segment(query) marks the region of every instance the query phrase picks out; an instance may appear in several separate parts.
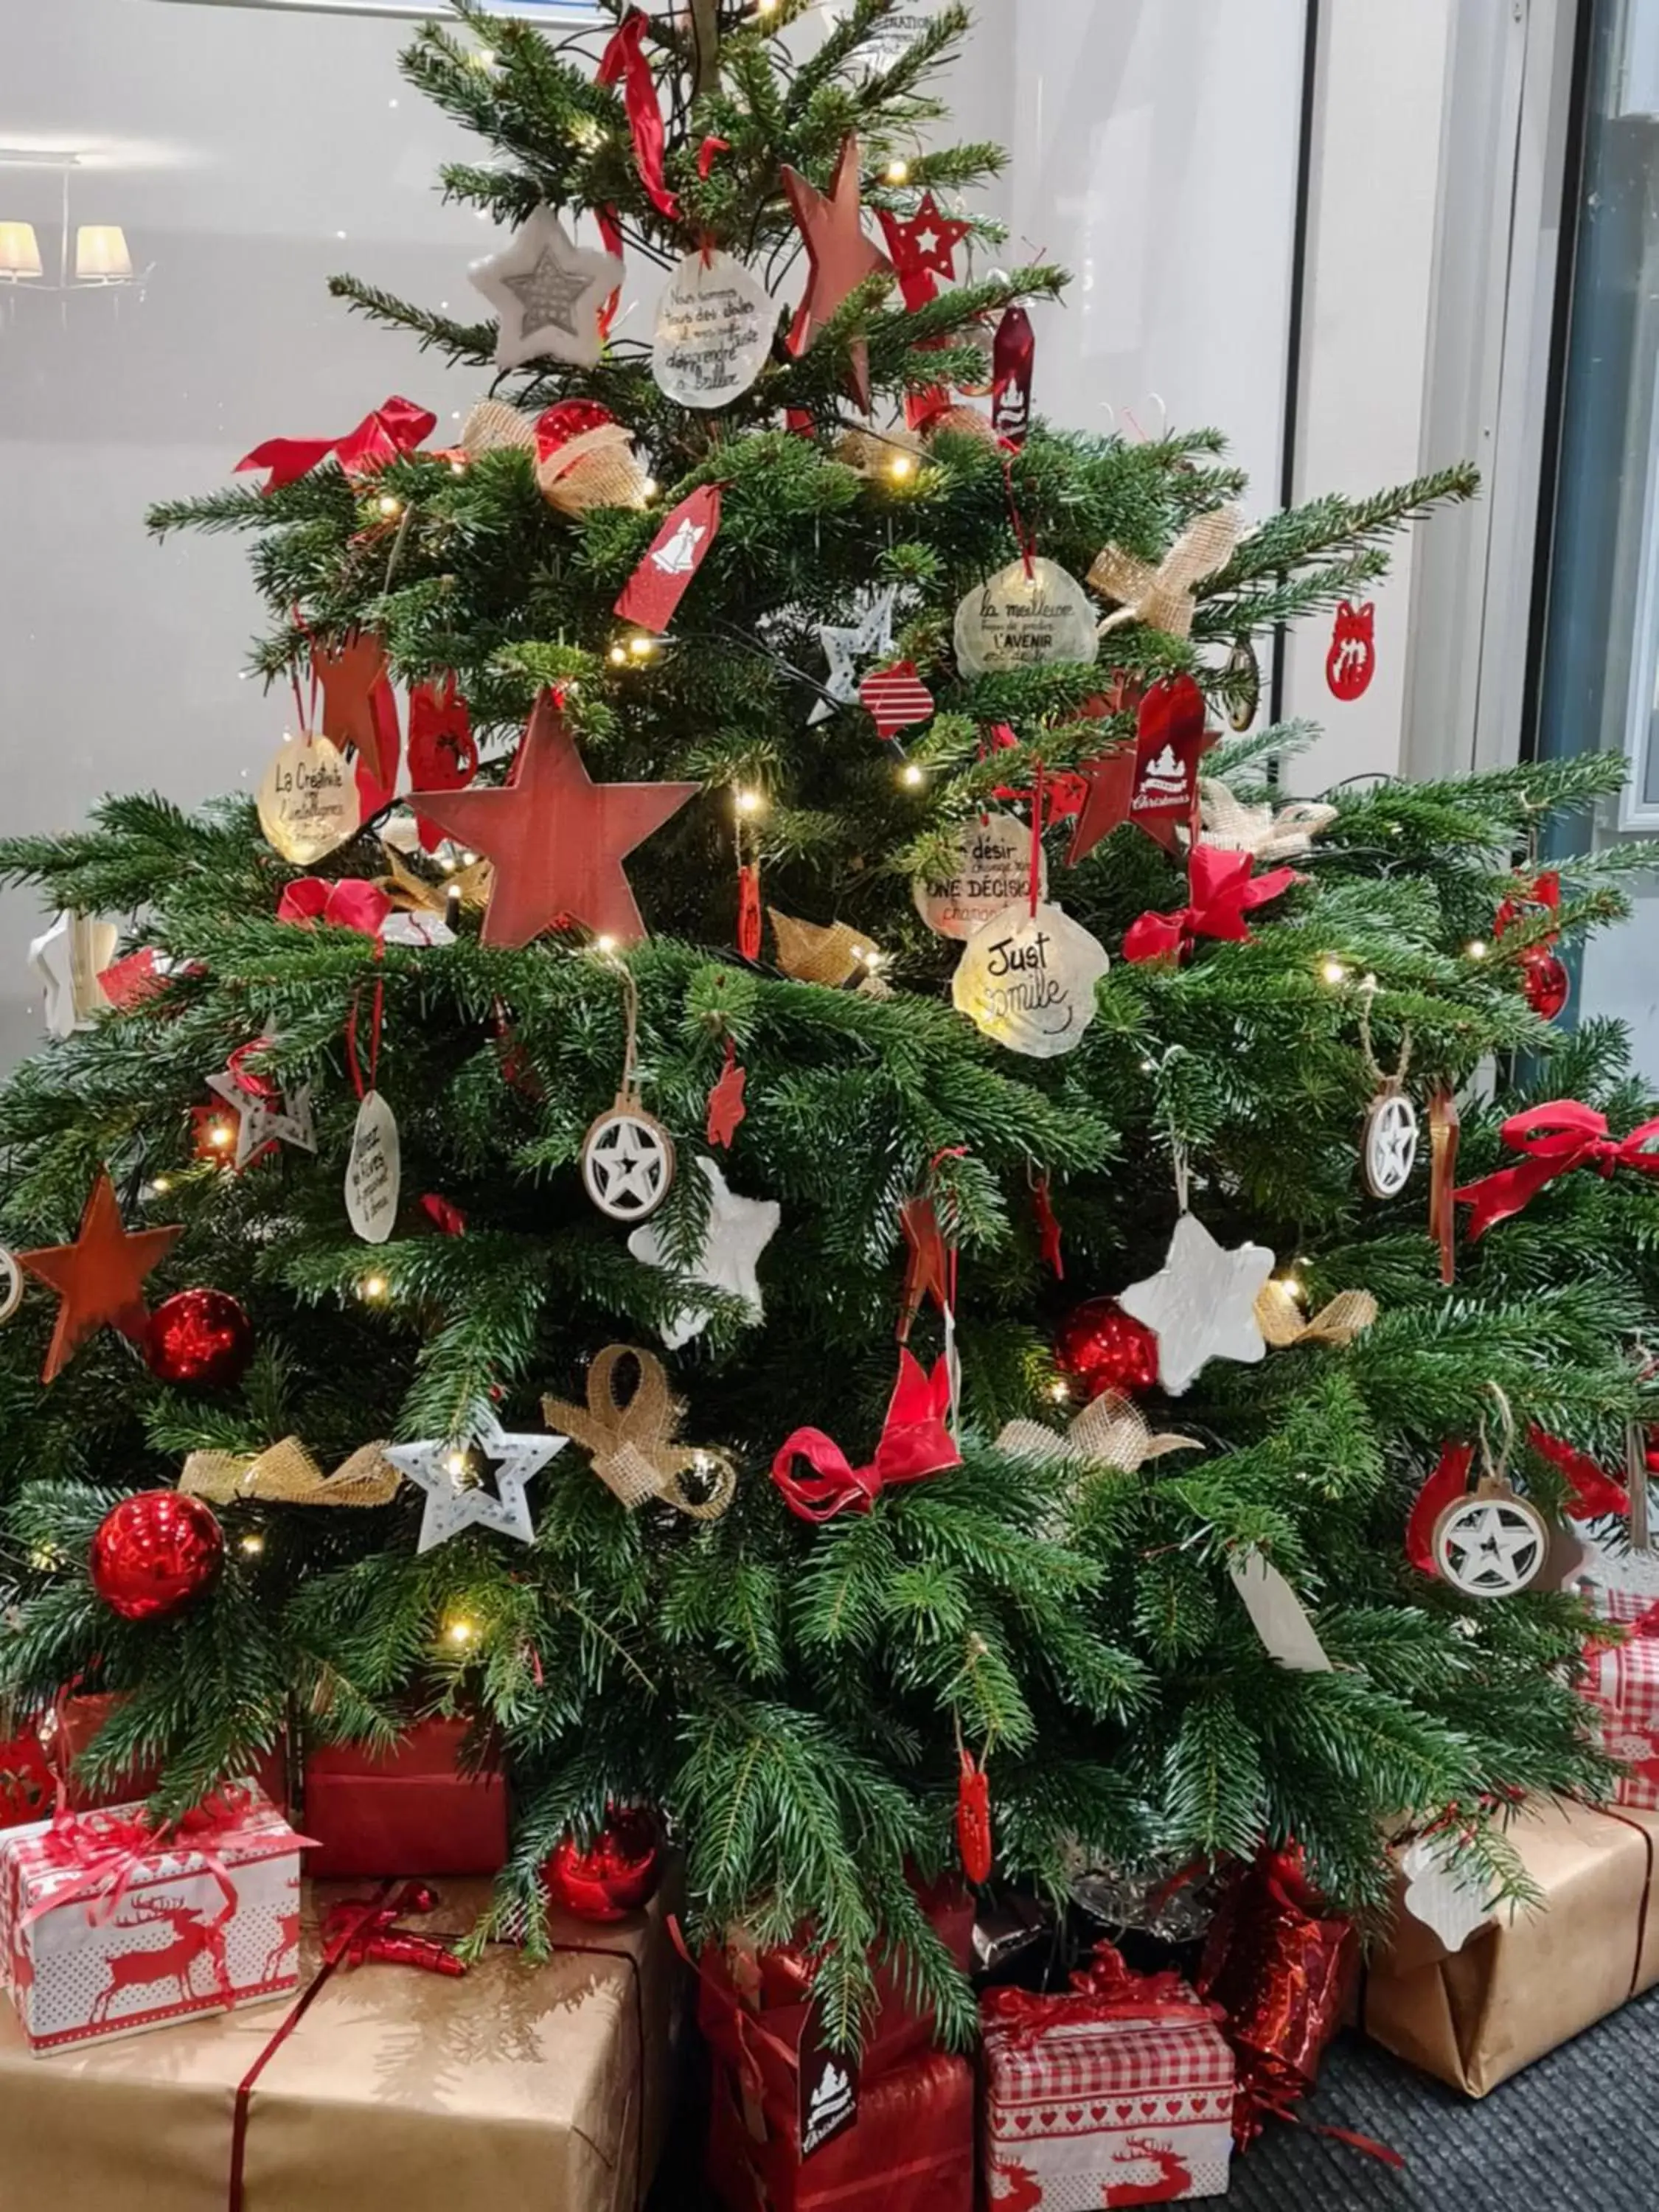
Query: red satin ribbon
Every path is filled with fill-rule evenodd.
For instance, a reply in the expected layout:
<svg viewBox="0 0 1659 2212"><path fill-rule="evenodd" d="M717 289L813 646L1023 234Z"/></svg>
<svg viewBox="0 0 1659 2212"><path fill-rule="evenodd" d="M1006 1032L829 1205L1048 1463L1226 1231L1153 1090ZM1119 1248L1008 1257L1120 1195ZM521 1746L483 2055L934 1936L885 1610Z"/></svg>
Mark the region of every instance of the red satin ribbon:
<svg viewBox="0 0 1659 2212"><path fill-rule="evenodd" d="M363 418L353 430L337 439L277 438L264 441L235 464L236 472L264 468L270 472L262 490L266 494L300 477L332 453L348 475L366 474L418 447L436 427L436 415L395 394Z"/></svg>
<svg viewBox="0 0 1659 2212"><path fill-rule="evenodd" d="M700 179L707 181L718 154L730 150L730 142L720 137L710 134L702 140L697 157L697 168Z"/></svg>
<svg viewBox="0 0 1659 2212"><path fill-rule="evenodd" d="M1424 1484L1412 1508L1406 1528L1406 1550L1411 1564L1425 1575L1437 1576L1432 1548L1433 1530L1442 1513L1466 1493L1474 1448L1472 1443L1447 1443L1443 1449L1436 1468Z"/></svg>
<svg viewBox="0 0 1659 2212"><path fill-rule="evenodd" d="M1109 1942L1097 1944L1088 1966L1071 1974L1067 1993L1044 1996L1004 1985L983 1992L980 2006L984 2028L1015 2044L1030 2044L1058 2031L1109 2023L1140 2024L1150 2027L1224 2022L1226 2014L1221 2004L1201 2001L1179 1973L1170 1970L1146 1975L1131 1971Z"/></svg>
<svg viewBox="0 0 1659 2212"><path fill-rule="evenodd" d="M1582 1164L1593 1164L1605 1176L1621 1165L1647 1175L1659 1176L1659 1152L1647 1148L1659 1141L1659 1117L1641 1124L1621 1140L1610 1138L1606 1116L1575 1100L1547 1102L1508 1119L1499 1133L1504 1146L1522 1156L1517 1163L1455 1190L1455 1199L1473 1207L1467 1231L1473 1240L1493 1225L1519 1212L1551 1180Z"/></svg>
<svg viewBox="0 0 1659 2212"><path fill-rule="evenodd" d="M369 1963L399 1964L453 1978L462 1978L469 1969L447 1941L394 1926L402 1915L430 1913L440 1902L437 1893L424 1883L412 1881L389 1899L382 1893L366 1900L340 1900L330 1907L320 1927L324 1957L329 1966L352 1967Z"/></svg>
<svg viewBox="0 0 1659 2212"><path fill-rule="evenodd" d="M637 7L631 9L605 48L597 76L598 83L609 86L621 79L637 170L648 198L659 212L671 222L680 219L678 201L665 185L663 171L665 134L654 78L641 43L650 25L648 17Z"/></svg>
<svg viewBox="0 0 1659 2212"><path fill-rule="evenodd" d="M1250 935L1245 916L1257 907L1278 896L1302 878L1297 871L1285 866L1253 878L1253 855L1196 844L1188 856L1189 905L1165 915L1146 912L1130 926L1124 940L1123 957L1130 962L1146 962L1164 957L1180 958L1191 950L1194 939L1200 936L1230 941L1246 941Z"/></svg>
<svg viewBox="0 0 1659 2212"><path fill-rule="evenodd" d="M333 881L315 878L302 878L291 882L283 891L276 912L277 920L307 925L318 921L378 938L392 907L388 896L374 884L364 879L348 878Z"/></svg>
<svg viewBox="0 0 1659 2212"><path fill-rule="evenodd" d="M945 1423L951 1397L947 1363L941 1358L929 1376L910 1352L901 1350L899 1375L872 1463L855 1469L835 1440L814 1427L798 1428L781 1447L773 1462L772 1476L791 1511L804 1519L821 1523L845 1510L868 1510L886 1486L915 1481L961 1464L960 1454ZM816 1476L799 1479L792 1470L796 1456L806 1458Z"/></svg>
<svg viewBox="0 0 1659 2212"><path fill-rule="evenodd" d="M1626 1516L1631 1507L1626 1486L1607 1474L1590 1456L1564 1440L1553 1437L1534 1424L1528 1430L1528 1444L1561 1474L1571 1490L1577 1518L1592 1518L1613 1514Z"/></svg>

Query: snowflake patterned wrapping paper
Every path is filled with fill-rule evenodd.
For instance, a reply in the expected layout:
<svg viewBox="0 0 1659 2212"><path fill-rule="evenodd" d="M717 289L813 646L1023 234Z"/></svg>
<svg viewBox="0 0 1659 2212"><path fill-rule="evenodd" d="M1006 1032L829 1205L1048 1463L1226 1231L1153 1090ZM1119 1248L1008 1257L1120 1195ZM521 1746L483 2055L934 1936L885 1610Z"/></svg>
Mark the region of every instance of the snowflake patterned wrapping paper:
<svg viewBox="0 0 1659 2212"><path fill-rule="evenodd" d="M297 1984L301 1838L258 1791L242 1785L227 1792L171 1838L160 1841L145 1823L143 1805L128 1805L36 1823L0 1836L0 1970L30 2049L38 2055L85 2043L131 2035L204 2012L222 2011L283 1997Z"/></svg>
<svg viewBox="0 0 1659 2212"><path fill-rule="evenodd" d="M1228 2189L1236 2076L1233 2054L1212 2012L1176 1974L1141 1977L1129 1973L1109 1945L1102 1945L1092 1966L1063 1994L1046 1997L1010 1989L993 1990L982 2000L987 2087L984 2118L984 2164L989 2205L1023 2212L1068 2212L1219 2196Z"/></svg>

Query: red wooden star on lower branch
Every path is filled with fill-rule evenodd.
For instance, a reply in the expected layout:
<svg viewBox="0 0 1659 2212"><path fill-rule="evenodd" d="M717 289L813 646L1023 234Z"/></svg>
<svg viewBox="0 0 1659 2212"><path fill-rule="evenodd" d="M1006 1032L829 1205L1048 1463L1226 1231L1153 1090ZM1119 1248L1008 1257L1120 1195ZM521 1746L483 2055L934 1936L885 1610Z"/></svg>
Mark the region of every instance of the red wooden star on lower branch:
<svg viewBox="0 0 1659 2212"><path fill-rule="evenodd" d="M20 1266L58 1292L60 1305L42 1372L42 1382L51 1383L81 1345L101 1326L111 1325L135 1340L142 1339L149 1319L141 1285L184 1231L179 1224L130 1233L125 1231L108 1171L100 1170L84 1209L76 1240L70 1244L18 1253Z"/></svg>
<svg viewBox="0 0 1659 2212"><path fill-rule="evenodd" d="M697 782L596 784L591 780L554 695L545 692L535 706L510 784L500 788L410 793L410 809L493 862L492 888L482 932L483 943L520 947L562 920L574 920L622 944L639 941L647 934L622 863L625 857L702 789Z"/></svg>

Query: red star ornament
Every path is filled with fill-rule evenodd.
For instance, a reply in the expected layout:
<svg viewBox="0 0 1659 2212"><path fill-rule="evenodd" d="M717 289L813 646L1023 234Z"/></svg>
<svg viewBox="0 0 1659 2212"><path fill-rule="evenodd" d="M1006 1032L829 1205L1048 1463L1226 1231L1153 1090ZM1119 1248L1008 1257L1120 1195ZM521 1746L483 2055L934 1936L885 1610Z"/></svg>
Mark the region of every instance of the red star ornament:
<svg viewBox="0 0 1659 2212"><path fill-rule="evenodd" d="M125 1231L108 1170L100 1170L88 1200L75 1243L17 1254L20 1266L58 1292L60 1304L42 1372L43 1383L51 1383L82 1343L103 1326L112 1326L137 1342L144 1334L149 1316L142 1294L142 1284L184 1232L180 1224L130 1233Z"/></svg>
<svg viewBox="0 0 1659 2212"><path fill-rule="evenodd" d="M483 943L516 948L528 944L544 929L571 918L621 944L641 941L647 933L622 863L623 859L702 788L697 782L595 784L589 776L558 703L546 692L536 704L508 785L497 788L410 793L410 805L416 814L434 822L452 838L488 857L493 864L492 888L481 934Z"/></svg>
<svg viewBox="0 0 1659 2212"><path fill-rule="evenodd" d="M1205 702L1193 678L1184 674L1152 685L1141 701L1139 712L1135 775L1128 818L1172 854L1178 850L1177 828L1195 829L1198 818L1198 779L1200 758L1218 740L1205 729Z"/></svg>
<svg viewBox="0 0 1659 2212"><path fill-rule="evenodd" d="M893 264L862 230L859 145L851 134L843 143L829 197L820 194L804 177L786 165L781 171L782 182L806 247L810 267L808 285L788 337L789 351L797 357L810 348L818 330L860 283L877 273L893 273ZM867 345L860 337L849 346L852 393L866 414L872 404Z"/></svg>
<svg viewBox="0 0 1659 2212"><path fill-rule="evenodd" d="M1066 854L1066 866L1074 867L1088 856L1105 836L1130 817L1130 808L1137 782L1138 747L1126 743L1119 744L1091 761L1079 765L1074 779L1084 788L1073 837Z"/></svg>
<svg viewBox="0 0 1659 2212"><path fill-rule="evenodd" d="M321 730L333 742L353 746L377 787L388 794L395 788L401 745L395 696L387 678L386 652L379 638L360 632L336 651L313 646L311 665L322 687Z"/></svg>
<svg viewBox="0 0 1659 2212"><path fill-rule="evenodd" d="M955 281L955 247L971 232L970 223L943 216L930 191L923 194L915 215L907 221L883 209L878 216L896 272L906 308L915 311L938 296L937 276Z"/></svg>

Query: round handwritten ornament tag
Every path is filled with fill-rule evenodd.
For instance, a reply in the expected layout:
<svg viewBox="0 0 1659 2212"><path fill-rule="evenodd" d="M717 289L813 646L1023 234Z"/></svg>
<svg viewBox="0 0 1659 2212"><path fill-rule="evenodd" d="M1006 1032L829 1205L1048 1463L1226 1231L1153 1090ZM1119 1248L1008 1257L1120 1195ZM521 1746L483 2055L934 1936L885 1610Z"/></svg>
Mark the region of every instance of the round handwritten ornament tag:
<svg viewBox="0 0 1659 2212"><path fill-rule="evenodd" d="M290 864L309 866L349 840L360 829L363 815L356 775L344 757L329 738L319 733L307 733L284 742L271 761L258 790L257 805L261 829L272 848Z"/></svg>
<svg viewBox="0 0 1659 2212"><path fill-rule="evenodd" d="M749 389L766 363L778 312L773 301L745 266L722 251L687 254L675 270L658 310L652 362L653 377L666 396L681 405L706 410L720 407Z"/></svg>
<svg viewBox="0 0 1659 2212"><path fill-rule="evenodd" d="M921 875L913 881L913 896L917 911L931 930L947 938L965 942L979 927L1016 902L1030 905L1032 832L1011 814L993 811L960 825L953 833L949 866L939 875ZM1047 890L1046 861L1040 860L1039 898Z"/></svg>
<svg viewBox="0 0 1659 2212"><path fill-rule="evenodd" d="M970 677L1054 663L1094 664L1099 651L1096 610L1081 584L1058 563L1038 556L1030 565L1018 559L969 593L959 604L954 620L954 645L960 672Z"/></svg>
<svg viewBox="0 0 1659 2212"><path fill-rule="evenodd" d="M371 1243L383 1243L392 1236L398 1212L401 1176L400 1137L396 1120L389 1103L372 1089L363 1096L354 1129L345 1187L347 1216L356 1236Z"/></svg>
<svg viewBox="0 0 1659 2212"><path fill-rule="evenodd" d="M1095 1014L1095 985L1108 973L1109 959L1100 942L1058 907L1041 902L1033 915L1027 901L1011 905L979 927L968 940L952 982L953 1002L981 1031L1011 1050L1037 1058L1055 1057L1074 1049Z"/></svg>

